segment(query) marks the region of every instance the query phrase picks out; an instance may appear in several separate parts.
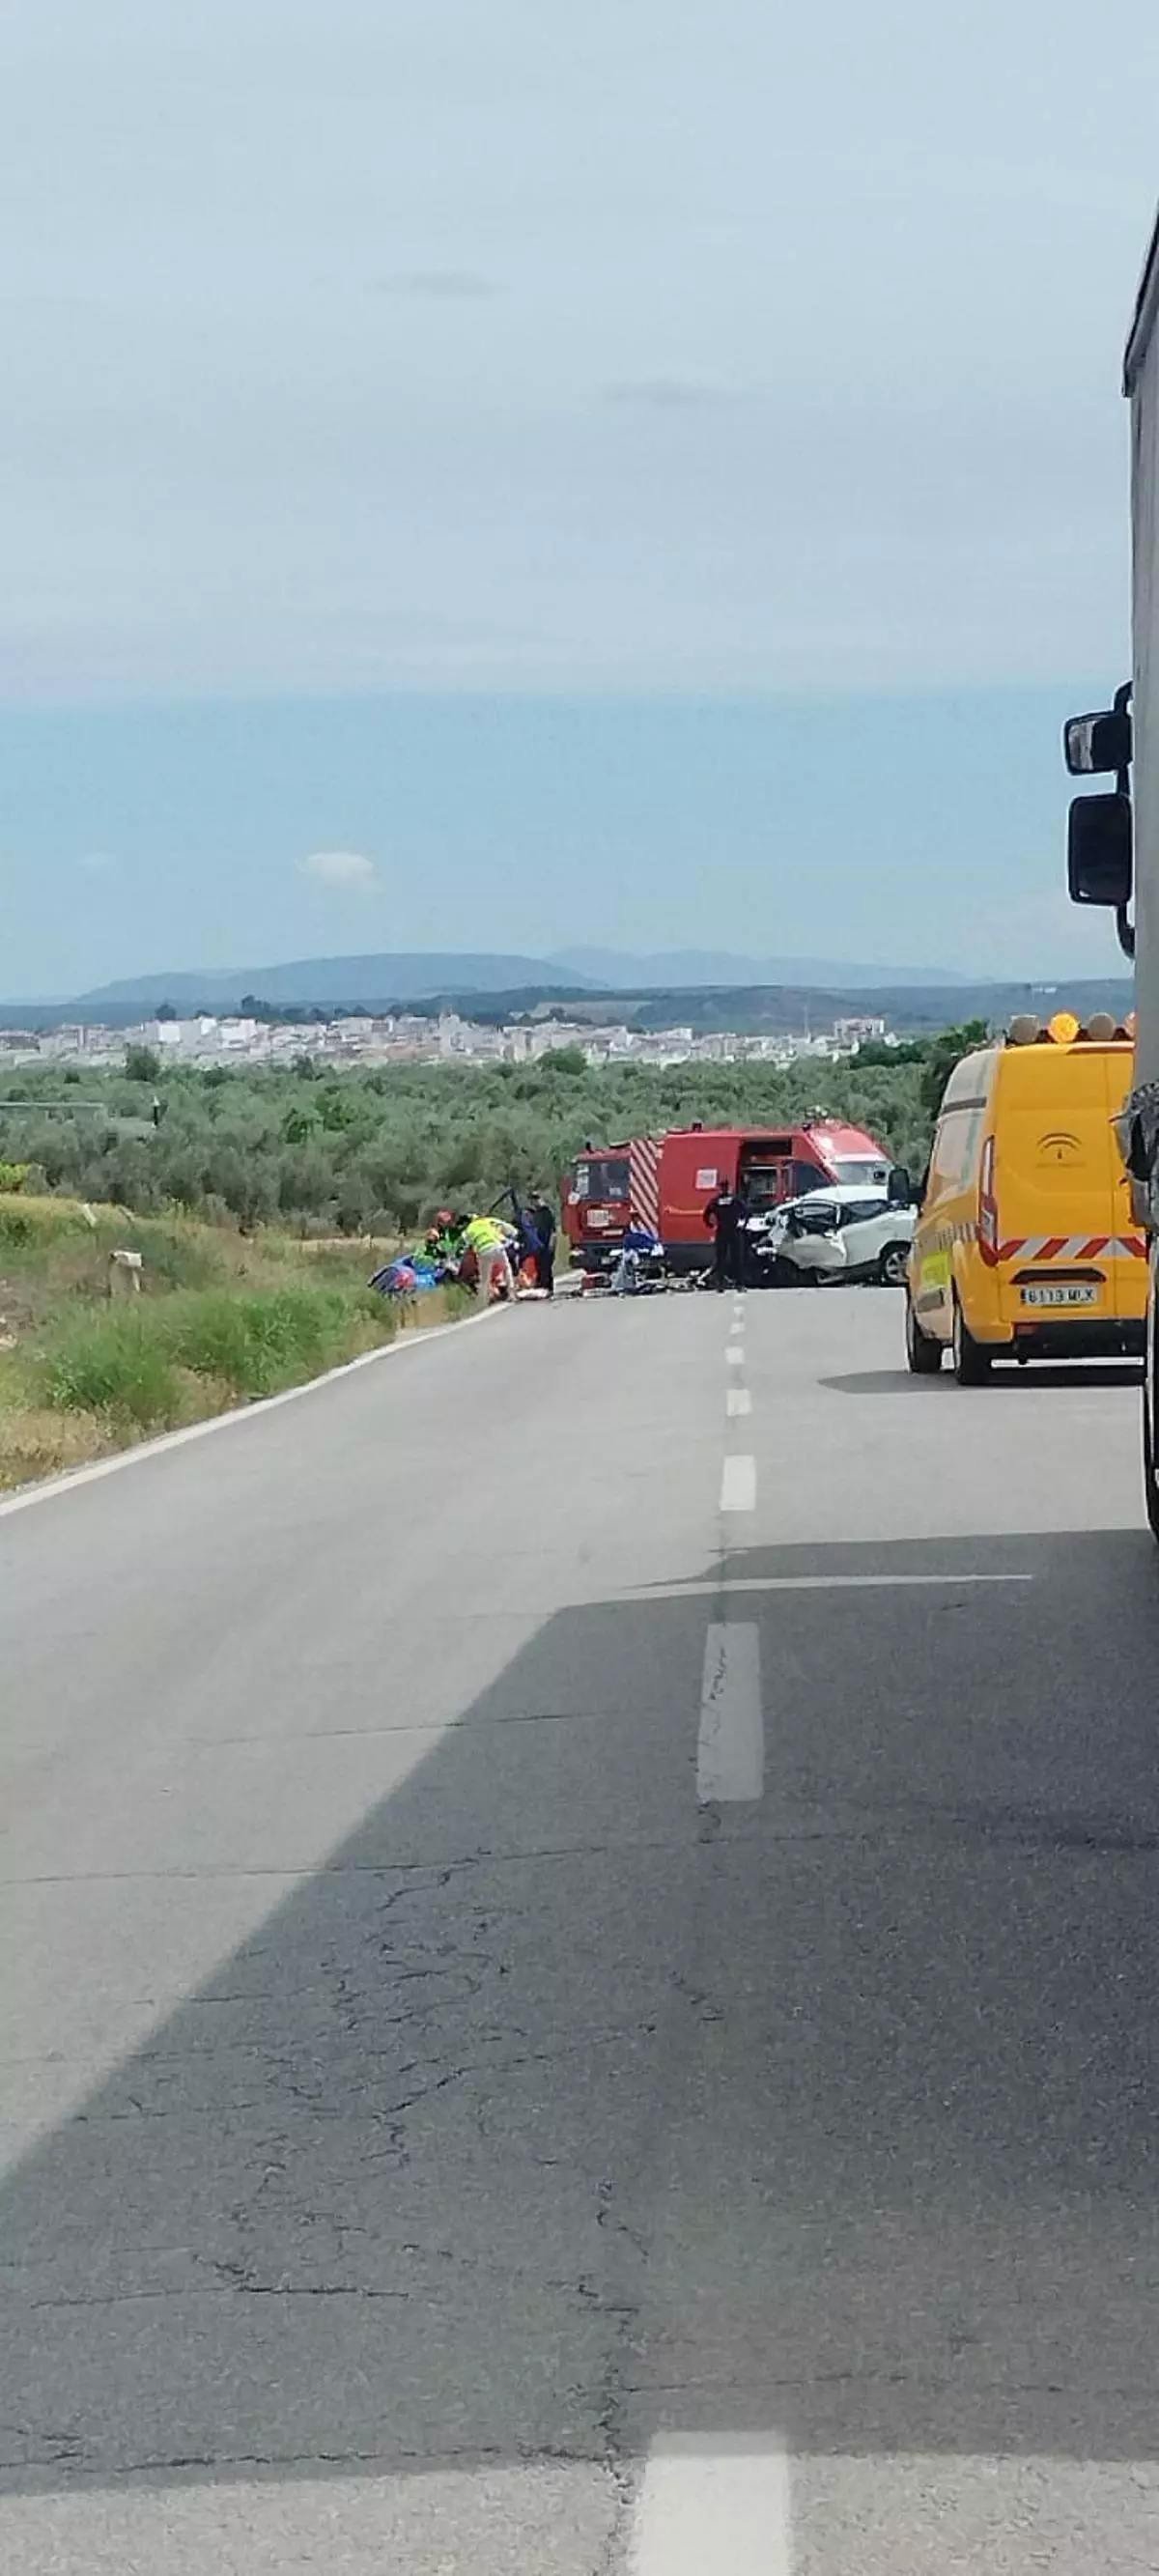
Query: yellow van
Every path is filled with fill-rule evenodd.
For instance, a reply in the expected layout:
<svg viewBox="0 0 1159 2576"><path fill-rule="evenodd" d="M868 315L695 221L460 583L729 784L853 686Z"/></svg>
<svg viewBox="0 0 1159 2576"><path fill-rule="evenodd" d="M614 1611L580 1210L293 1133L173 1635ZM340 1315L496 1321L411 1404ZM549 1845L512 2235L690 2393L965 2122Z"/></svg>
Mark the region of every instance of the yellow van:
<svg viewBox="0 0 1159 2576"><path fill-rule="evenodd" d="M1128 1032L1100 1013L1084 1030L1070 1013L1058 1013L1047 1026L1029 1016L1013 1020L1008 1037L963 1058L949 1078L939 1113L928 1176L907 1270L906 1349L910 1371L935 1374L948 1347L959 1383L981 1383L994 1361L1144 1355L1148 1275L1146 1241L1132 1217L1130 1190L1114 1129L1130 1086L1133 1050Z"/></svg>

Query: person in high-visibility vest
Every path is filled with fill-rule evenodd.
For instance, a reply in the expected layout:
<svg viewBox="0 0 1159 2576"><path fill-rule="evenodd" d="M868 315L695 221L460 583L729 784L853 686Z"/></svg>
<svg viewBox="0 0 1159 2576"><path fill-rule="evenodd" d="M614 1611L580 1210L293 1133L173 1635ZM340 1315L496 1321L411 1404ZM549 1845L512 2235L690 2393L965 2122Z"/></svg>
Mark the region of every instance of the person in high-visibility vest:
<svg viewBox="0 0 1159 2576"><path fill-rule="evenodd" d="M473 1216L464 1230L463 1244L475 1254L478 1267L478 1291L481 1303L487 1306L496 1295L514 1299L515 1282L508 1250L508 1229L492 1217Z"/></svg>
<svg viewBox="0 0 1159 2576"><path fill-rule="evenodd" d="M425 1250L448 1277L456 1277L464 1245L462 1220L457 1218L448 1210L440 1210L425 1237Z"/></svg>

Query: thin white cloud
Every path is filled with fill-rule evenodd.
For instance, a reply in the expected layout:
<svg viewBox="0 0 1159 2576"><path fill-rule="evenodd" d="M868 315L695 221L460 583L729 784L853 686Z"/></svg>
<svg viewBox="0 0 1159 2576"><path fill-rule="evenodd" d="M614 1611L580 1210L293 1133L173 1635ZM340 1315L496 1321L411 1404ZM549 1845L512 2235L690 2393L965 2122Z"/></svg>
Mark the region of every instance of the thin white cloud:
<svg viewBox="0 0 1159 2576"><path fill-rule="evenodd" d="M9 222L0 231L6 360L21 397L0 411L6 571L0 601L0 703L96 703L417 690L807 692L1052 681L1122 663L1127 515L1120 350L1152 208L1159 16L1152 0L1121 0L1115 48L1090 46L1088 0L978 0L969 11L904 0L788 12L751 0L674 12L670 0L595 0L550 22L532 0L443 0L403 13L374 0L206 0L183 13L179 80L167 13L152 0L10 0L0 14L0 169ZM190 202L188 171L212 167L215 183ZM35 221L52 155L52 223Z"/></svg>
<svg viewBox="0 0 1159 2576"><path fill-rule="evenodd" d="M494 281L480 271L454 268L434 268L385 274L372 280L370 292L386 296L392 295L439 301L472 301L488 297L496 292Z"/></svg>
<svg viewBox="0 0 1159 2576"><path fill-rule="evenodd" d="M378 882L374 861L363 853L341 849L312 851L298 861L299 874L329 890L364 892L373 890Z"/></svg>
<svg viewBox="0 0 1159 2576"><path fill-rule="evenodd" d="M98 850L93 850L82 853L79 860L79 866L86 873L92 875L104 875L114 870L117 864L115 858L109 853Z"/></svg>
<svg viewBox="0 0 1159 2576"><path fill-rule="evenodd" d="M660 410L691 409L736 401L740 398L737 387L705 379L673 376L627 380L613 384L608 389L609 398L616 403Z"/></svg>

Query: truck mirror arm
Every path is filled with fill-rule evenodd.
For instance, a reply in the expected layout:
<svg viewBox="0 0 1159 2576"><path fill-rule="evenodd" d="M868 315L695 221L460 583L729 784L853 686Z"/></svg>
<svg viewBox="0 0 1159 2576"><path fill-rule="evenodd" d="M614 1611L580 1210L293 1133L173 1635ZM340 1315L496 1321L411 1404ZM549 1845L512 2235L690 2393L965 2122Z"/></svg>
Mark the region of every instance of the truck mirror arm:
<svg viewBox="0 0 1159 2576"><path fill-rule="evenodd" d="M1134 961L1136 950L1136 928L1130 919L1128 904L1116 908L1116 931L1121 950L1130 961ZM1117 690L1113 702L1114 714L1129 720L1133 695L1133 682L1127 681ZM1116 792L1131 796L1130 754L1116 774Z"/></svg>
<svg viewBox="0 0 1159 2576"><path fill-rule="evenodd" d="M1130 960L1135 956L1135 928L1129 914L1134 889L1131 772L1133 737L1131 714L1132 683L1126 682L1116 691L1112 709L1069 719L1063 729L1064 759L1072 777L1114 774L1115 792L1072 798L1067 819L1067 871L1069 892L1073 902L1113 908L1119 947Z"/></svg>

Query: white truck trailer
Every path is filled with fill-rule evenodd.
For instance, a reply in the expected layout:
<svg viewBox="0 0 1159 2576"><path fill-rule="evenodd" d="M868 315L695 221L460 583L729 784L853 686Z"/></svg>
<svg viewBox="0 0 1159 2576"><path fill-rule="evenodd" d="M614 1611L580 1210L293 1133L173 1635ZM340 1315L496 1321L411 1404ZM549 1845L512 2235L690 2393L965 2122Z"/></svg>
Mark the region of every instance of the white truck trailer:
<svg viewBox="0 0 1159 2576"><path fill-rule="evenodd" d="M1159 220L1146 259L1125 357L1124 390L1131 406L1132 619L1132 679L1117 690L1112 707L1069 720L1063 732L1067 767L1074 776L1114 775L1113 789L1075 797L1069 812L1068 883L1073 901L1114 908L1120 944L1135 964L1136 1042L1133 1083L1121 1124L1121 1141L1130 1178L1135 1218L1148 1232L1150 1281L1143 1402L1143 1462L1146 1508L1152 1532L1159 1540L1159 1354L1157 1350L1157 1246L1159 1242Z"/></svg>

